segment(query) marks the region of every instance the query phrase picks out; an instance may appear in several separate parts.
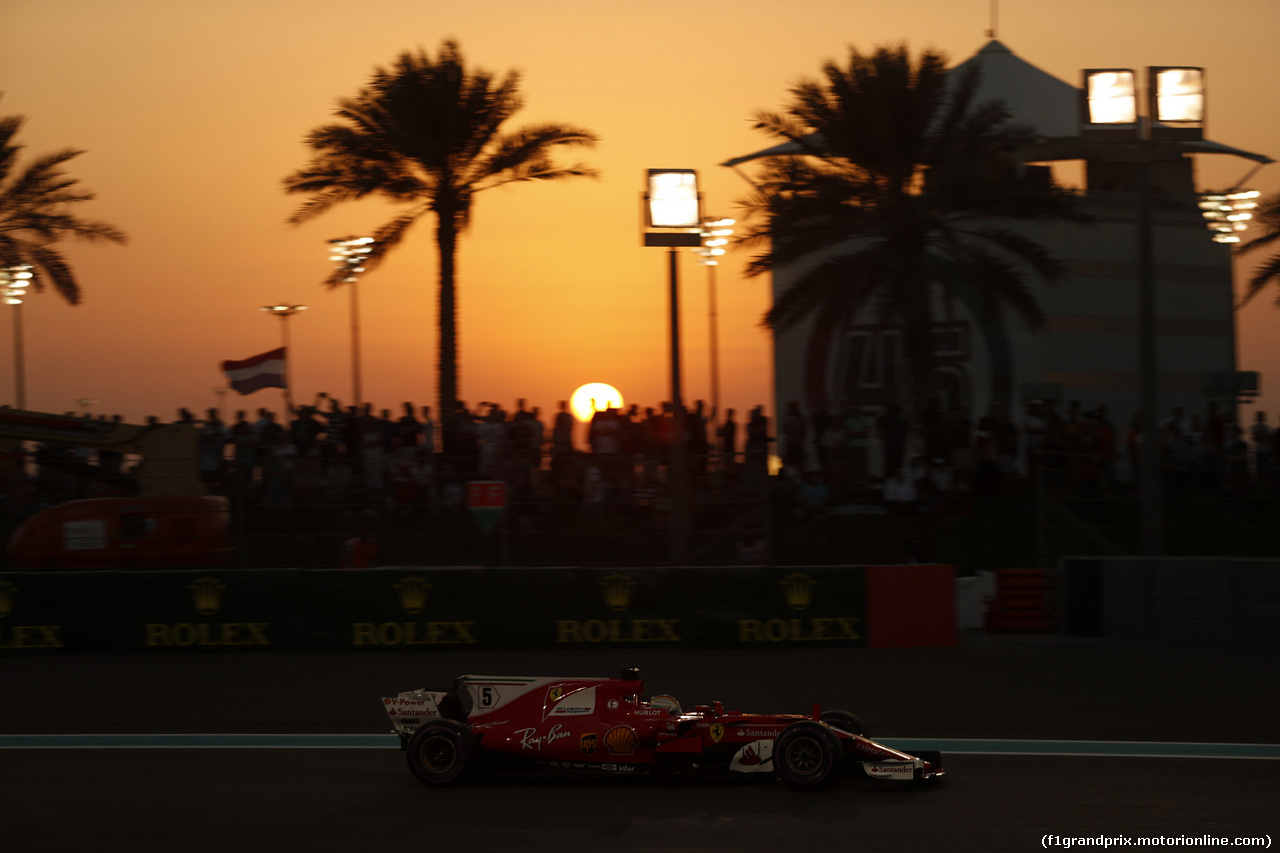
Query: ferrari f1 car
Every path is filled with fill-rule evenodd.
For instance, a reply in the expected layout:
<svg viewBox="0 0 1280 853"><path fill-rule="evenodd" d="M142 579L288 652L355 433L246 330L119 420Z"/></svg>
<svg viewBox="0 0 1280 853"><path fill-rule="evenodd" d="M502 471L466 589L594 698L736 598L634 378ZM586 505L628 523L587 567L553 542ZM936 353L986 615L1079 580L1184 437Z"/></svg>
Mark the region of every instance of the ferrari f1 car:
<svg viewBox="0 0 1280 853"><path fill-rule="evenodd" d="M568 678L462 675L450 689L415 689L381 700L407 753L410 771L427 786L454 785L485 771L527 771L566 774L618 774L658 773L727 777L769 774L798 789L819 789L846 772L885 782L926 782L944 776L940 752L911 755L873 741L856 715L840 710L821 711L815 704L811 715L728 712L719 701L686 711L669 694L643 699L643 682L637 669L625 669L618 678Z"/></svg>

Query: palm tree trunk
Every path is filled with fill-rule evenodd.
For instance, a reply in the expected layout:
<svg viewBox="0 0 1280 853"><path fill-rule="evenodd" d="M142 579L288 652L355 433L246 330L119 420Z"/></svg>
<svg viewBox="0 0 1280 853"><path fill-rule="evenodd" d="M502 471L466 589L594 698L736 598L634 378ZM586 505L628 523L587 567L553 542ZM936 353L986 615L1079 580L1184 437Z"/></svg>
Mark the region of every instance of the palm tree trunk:
<svg viewBox="0 0 1280 853"><path fill-rule="evenodd" d="M908 296L904 303L904 346L909 364L909 374L911 382L910 402L918 413L935 402L937 390L935 367L930 290L928 282L912 282L907 290Z"/></svg>
<svg viewBox="0 0 1280 853"><path fill-rule="evenodd" d="M439 334L437 367L438 377L438 416L443 421L450 421L457 406L458 392L457 369L457 312L455 282L456 278L456 253L458 232L456 215L450 210L439 210L437 228L438 265L439 269L438 300L438 320Z"/></svg>

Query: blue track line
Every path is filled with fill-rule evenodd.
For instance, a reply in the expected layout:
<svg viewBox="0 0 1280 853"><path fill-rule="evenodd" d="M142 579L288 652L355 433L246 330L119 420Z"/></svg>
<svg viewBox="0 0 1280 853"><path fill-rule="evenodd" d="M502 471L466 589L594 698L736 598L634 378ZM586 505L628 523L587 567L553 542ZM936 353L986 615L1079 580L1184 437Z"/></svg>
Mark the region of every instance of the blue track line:
<svg viewBox="0 0 1280 853"><path fill-rule="evenodd" d="M926 749L952 754L1201 758L1280 759L1280 744L1197 743L1116 741L884 738L878 742L908 752ZM30 734L26 735L0 735L0 749L38 749L42 748L97 749L107 748L122 749L226 748L243 749L338 749L393 748L399 745L399 738L392 734Z"/></svg>

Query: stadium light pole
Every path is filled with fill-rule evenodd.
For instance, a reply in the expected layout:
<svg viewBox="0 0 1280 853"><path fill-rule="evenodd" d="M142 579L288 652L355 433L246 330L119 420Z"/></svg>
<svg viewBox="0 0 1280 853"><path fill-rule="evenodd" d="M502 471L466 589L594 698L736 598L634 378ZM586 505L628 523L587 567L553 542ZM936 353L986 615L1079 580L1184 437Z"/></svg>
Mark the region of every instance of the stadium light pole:
<svg viewBox="0 0 1280 853"><path fill-rule="evenodd" d="M697 171L688 169L649 169L643 196L645 232L643 246L668 248L668 280L670 359L670 393L673 410L673 424L668 471L668 483L670 491L670 531L672 564L680 564L687 557L691 506L685 450L686 414L682 398L680 352L678 247L695 248L702 246L701 196L698 191Z"/></svg>
<svg viewBox="0 0 1280 853"><path fill-rule="evenodd" d="M14 368L15 374L15 404L17 409L25 410L25 372L22 306L33 277L32 267L28 264L20 263L0 268L0 295L5 303L13 307Z"/></svg>
<svg viewBox="0 0 1280 853"><path fill-rule="evenodd" d="M348 237L329 240L331 248L329 258L343 275L342 282L349 286L350 304L350 327L351 333L353 402L359 407L363 405L361 374L359 307L358 300L358 285L360 276L365 270L364 264L368 256L373 251L375 240L370 237Z"/></svg>
<svg viewBox="0 0 1280 853"><path fill-rule="evenodd" d="M286 408L285 413L285 421L292 415L293 409L291 390L291 361L288 320L291 316L307 309L307 305L295 305L282 302L273 305L263 306L260 310L268 312L280 318L282 333L282 344L285 354L284 364L285 376L284 399Z"/></svg>
<svg viewBox="0 0 1280 853"><path fill-rule="evenodd" d="M1165 551L1164 511L1161 478L1161 443L1159 424L1158 334L1151 217L1151 170L1153 163L1181 159L1185 153L1178 141L1203 139L1205 96L1203 68L1188 67L1148 67L1147 112L1141 110L1137 75L1131 68L1085 69L1083 73L1083 137L1110 144L1110 159L1134 165L1137 180L1136 231L1138 282L1139 366L1142 418L1142 449L1139 489L1143 554L1157 557Z"/></svg>
<svg viewBox="0 0 1280 853"><path fill-rule="evenodd" d="M732 219L710 219L703 222L701 234L702 244L697 253L701 258L701 263L707 267L708 277L709 346L710 356L711 402L713 417L718 419L720 413L719 398L718 322L716 269L718 265L718 258L725 254L724 248L733 232L732 227L736 221Z"/></svg>

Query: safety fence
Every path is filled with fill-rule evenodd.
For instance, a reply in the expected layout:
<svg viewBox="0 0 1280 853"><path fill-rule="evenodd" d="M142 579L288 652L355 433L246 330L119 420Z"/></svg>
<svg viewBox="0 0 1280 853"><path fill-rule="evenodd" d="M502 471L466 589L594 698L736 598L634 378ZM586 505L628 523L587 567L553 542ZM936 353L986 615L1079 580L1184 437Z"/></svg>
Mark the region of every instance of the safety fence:
<svg viewBox="0 0 1280 853"><path fill-rule="evenodd" d="M570 568L399 567L361 570L221 569L146 571L13 572L0 574L0 652L31 654L55 652L348 651L629 647L748 648L886 645L949 645L955 642L953 567L944 565L693 568Z"/></svg>

